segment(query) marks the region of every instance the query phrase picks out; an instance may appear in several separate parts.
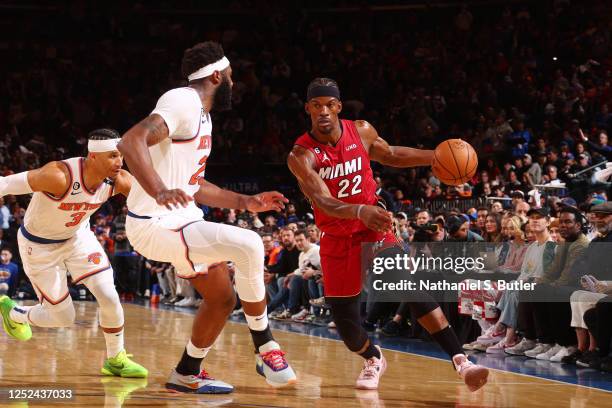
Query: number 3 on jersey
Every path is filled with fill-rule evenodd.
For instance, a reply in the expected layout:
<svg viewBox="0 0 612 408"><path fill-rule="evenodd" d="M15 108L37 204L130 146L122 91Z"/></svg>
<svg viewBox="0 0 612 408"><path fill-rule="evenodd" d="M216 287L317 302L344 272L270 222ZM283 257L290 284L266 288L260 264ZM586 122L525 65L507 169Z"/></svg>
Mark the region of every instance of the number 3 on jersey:
<svg viewBox="0 0 612 408"><path fill-rule="evenodd" d="M85 212L77 212L69 215L74 219L72 221L65 224L66 227L71 227L79 224L84 216L88 213Z"/></svg>
<svg viewBox="0 0 612 408"><path fill-rule="evenodd" d="M344 179L339 182L340 189L337 196L339 198L343 198L355 195L361 193L360 185L362 180L361 175L355 175L351 181L348 179ZM349 194L347 190L351 185L352 183L352 187Z"/></svg>

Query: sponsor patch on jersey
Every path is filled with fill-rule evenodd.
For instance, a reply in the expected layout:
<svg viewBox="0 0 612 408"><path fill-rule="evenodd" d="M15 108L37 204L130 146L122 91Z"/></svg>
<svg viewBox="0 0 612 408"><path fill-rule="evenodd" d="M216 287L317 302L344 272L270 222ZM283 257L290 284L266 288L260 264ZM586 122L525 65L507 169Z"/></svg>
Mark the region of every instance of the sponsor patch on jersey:
<svg viewBox="0 0 612 408"><path fill-rule="evenodd" d="M88 257L88 262L96 265L100 264L102 256L102 254L98 252L94 252L96 253L89 254Z"/></svg>

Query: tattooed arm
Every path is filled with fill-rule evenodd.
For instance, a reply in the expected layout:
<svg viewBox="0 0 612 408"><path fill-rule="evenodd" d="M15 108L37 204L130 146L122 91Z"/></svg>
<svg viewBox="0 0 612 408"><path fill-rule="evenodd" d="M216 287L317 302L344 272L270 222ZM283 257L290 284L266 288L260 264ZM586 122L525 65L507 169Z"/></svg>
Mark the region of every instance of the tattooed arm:
<svg viewBox="0 0 612 408"><path fill-rule="evenodd" d="M131 128L122 138L118 146L119 151L122 153L131 173L150 196L156 199L157 203L172 210L171 204L177 207L179 205L185 206L194 199L180 189L168 190L166 186L154 168L148 147L158 144L169 137L169 130L163 118L157 114L152 114Z"/></svg>

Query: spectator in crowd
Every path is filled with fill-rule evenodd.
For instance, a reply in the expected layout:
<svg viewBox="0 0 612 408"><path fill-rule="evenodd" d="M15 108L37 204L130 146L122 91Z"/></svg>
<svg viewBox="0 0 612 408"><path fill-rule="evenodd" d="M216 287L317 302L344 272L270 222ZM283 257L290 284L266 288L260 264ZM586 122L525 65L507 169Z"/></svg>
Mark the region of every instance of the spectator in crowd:
<svg viewBox="0 0 612 408"><path fill-rule="evenodd" d="M11 296L14 294L18 284L18 266L12 262L12 254L11 250L7 248L3 248L0 252L0 295L7 295Z"/></svg>
<svg viewBox="0 0 612 408"><path fill-rule="evenodd" d="M550 228L550 234L553 241L561 245L564 241L563 237L560 235L559 230L559 221L556 217L551 219Z"/></svg>
<svg viewBox="0 0 612 408"><path fill-rule="evenodd" d="M279 261L275 264L271 265L267 268L268 275L265 275L268 293L271 299L268 305L271 318L276 318L276 316L285 313L283 317L290 318L289 312L284 313L286 309L278 310L281 306L285 306L289 297L289 291L288 287L285 283L289 274L293 273L299 267L299 255L301 251L296 247L294 231L287 227L283 227L281 231L281 240L282 248Z"/></svg>
<svg viewBox="0 0 612 408"><path fill-rule="evenodd" d="M452 215L446 220L445 229L448 234L447 240L453 242L480 242L484 239L479 235L469 230L469 226L470 222L467 216L462 216Z"/></svg>
<svg viewBox="0 0 612 408"><path fill-rule="evenodd" d="M575 263L572 268L572 274L580 278L580 284L583 290L577 290L570 295L572 316L571 325L575 329L577 338L577 346L562 360L564 363L575 364L582 367L589 367L600 359L606 357L608 353L600 355L597 341L593 333L589 332L585 319L585 313L595 307L598 301L606 297L607 291L612 292L612 265L609 261L609 245L612 241L612 201L592 207L591 211L594 215L592 222L600 235L593 239L582 255Z"/></svg>
<svg viewBox="0 0 612 408"><path fill-rule="evenodd" d="M288 276L288 283L285 284L290 288L289 303L288 309L292 320L298 322L303 322L311 320L315 317L310 311L310 304L306 305L299 312L300 302L303 292L307 293L309 299L317 299L323 296L318 284L322 276L321 265L319 251L319 246L311 243L308 239L304 230L300 230L295 235L296 246L300 251L298 262L298 267L293 273ZM282 319L282 314L277 318Z"/></svg>
<svg viewBox="0 0 612 408"><path fill-rule="evenodd" d="M498 201L496 201L491 204L491 213L501 213L503 212L503 208L502 204Z"/></svg>
<svg viewBox="0 0 612 408"><path fill-rule="evenodd" d="M8 208L5 204L5 202L4 197L0 197L0 228L5 232L7 232L10 226L9 223L11 221L11 217L10 212Z"/></svg>
<svg viewBox="0 0 612 408"><path fill-rule="evenodd" d="M605 288L599 290L609 295L598 301L594 308L589 310L585 314L584 319L590 332L592 333L596 343L600 346L591 352L587 352L577 360L577 365L581 367L588 367L612 373L612 356L610 356L610 345L612 341L612 327L609 323L612 318L612 295L610 289L609 283Z"/></svg>
<svg viewBox="0 0 612 408"><path fill-rule="evenodd" d="M489 211L490 210L486 207L479 207L477 210L477 219L475 225L474 232L484 236L485 226L486 221Z"/></svg>
<svg viewBox="0 0 612 408"><path fill-rule="evenodd" d="M264 266L267 268L272 265L275 265L279 260L282 249L273 238L272 234L264 233L262 236L262 242L264 246L264 251L265 255L264 262Z"/></svg>
<svg viewBox="0 0 612 408"><path fill-rule="evenodd" d="M526 183L529 188L532 188L536 185L540 185L542 178L542 168L538 162L534 162L530 154L526 153L523 157L523 164L526 170L524 174Z"/></svg>
<svg viewBox="0 0 612 408"><path fill-rule="evenodd" d="M575 351L574 346L576 342L574 332L570 328L571 316L571 309L569 301L572 293L578 288L577 279L571 272L572 266L588 246L588 240L584 234L585 220L578 210L572 207L565 207L560 211L559 222L559 232L566 242L558 247L553 262L544 272L543 276L537 280L537 285L533 291L526 291L521 294L519 313L521 321L521 328L525 329L527 338L533 339L537 336L538 342L531 350L523 351L528 357L558 362Z"/></svg>
<svg viewBox="0 0 612 408"><path fill-rule="evenodd" d="M525 351L535 347L535 341L527 335L518 343L517 332L519 305L519 291L511 290L503 292L501 297L496 306L500 313L497 324L493 326L480 337L471 345L471 349L478 349L478 345L482 345L481 349L493 354L506 353L514 355L524 355ZM544 209L531 209L528 215L528 229L534 236L534 240L525 251L517 281L527 281L538 279L543 276L544 272L552 262L554 258L555 246L550 237L548 229L549 221L549 213Z"/></svg>
<svg viewBox="0 0 612 408"><path fill-rule="evenodd" d="M511 151L511 156L513 159L522 158L527 154L532 137L531 132L525 129L525 125L522 119L517 120L515 126L515 130L507 137L507 142L510 147Z"/></svg>
<svg viewBox="0 0 612 408"><path fill-rule="evenodd" d="M530 209L530 205L526 202L524 201L520 201L522 202L517 203L515 207L514 208L514 212L517 216L521 217L522 221L527 219L527 213L528 213Z"/></svg>
<svg viewBox="0 0 612 408"><path fill-rule="evenodd" d="M502 215L499 213L495 213L487 216L485 224L485 229L483 237L484 241L494 243L499 243L503 240L502 231Z"/></svg>
<svg viewBox="0 0 612 408"><path fill-rule="evenodd" d="M288 203L285 209L284 216L280 217L277 221L277 225L282 226L286 226L292 223L296 223L300 220L296 214L296 208L294 203Z"/></svg>
<svg viewBox="0 0 612 408"><path fill-rule="evenodd" d="M431 221L431 216L428 210L420 210L416 212L415 223L420 226L425 225Z"/></svg>
<svg viewBox="0 0 612 408"><path fill-rule="evenodd" d="M276 218L272 215L269 215L265 217L263 231L267 233L272 233L278 230L277 222Z"/></svg>
<svg viewBox="0 0 612 408"><path fill-rule="evenodd" d="M587 143L591 149L595 152L603 159L608 160L612 160L612 147L609 143L608 132L604 129L600 130L598 137L598 142L596 143L589 140L588 136L583 133L581 129L579 131L581 137L583 141Z"/></svg>
<svg viewBox="0 0 612 408"><path fill-rule="evenodd" d="M314 244L319 245L320 240L321 236L321 232L318 227L314 224L310 224L307 228L307 232L309 241Z"/></svg>
<svg viewBox="0 0 612 408"><path fill-rule="evenodd" d="M525 195L523 191L519 190L513 190L515 191L511 191L510 195L511 199L511 207L515 209L518 204L525 202Z"/></svg>
<svg viewBox="0 0 612 408"><path fill-rule="evenodd" d="M528 247L523 229L523 223L521 218L517 216L511 216L503 219L502 222L502 236L509 244L508 251L503 263L499 266L499 270L508 273L516 273L520 272L525 254Z"/></svg>

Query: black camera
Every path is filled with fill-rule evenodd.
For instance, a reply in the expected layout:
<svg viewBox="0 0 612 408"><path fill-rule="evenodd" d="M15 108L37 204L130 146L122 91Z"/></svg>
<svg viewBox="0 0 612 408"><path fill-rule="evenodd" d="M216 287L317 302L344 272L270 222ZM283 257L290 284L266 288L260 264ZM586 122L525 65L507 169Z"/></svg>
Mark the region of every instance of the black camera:
<svg viewBox="0 0 612 408"><path fill-rule="evenodd" d="M433 223L429 222L425 224L419 225L414 222L410 222L410 227L414 229L416 232L421 231L433 234L438 232L439 230L439 226L437 223Z"/></svg>

